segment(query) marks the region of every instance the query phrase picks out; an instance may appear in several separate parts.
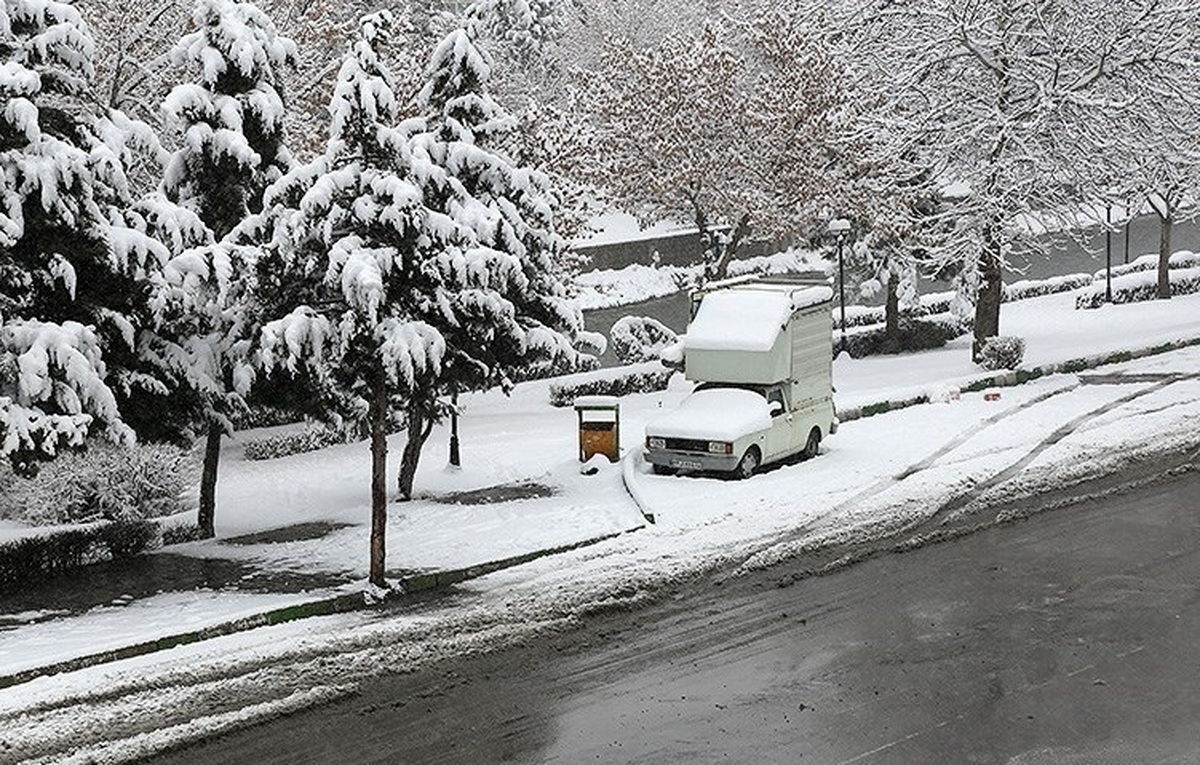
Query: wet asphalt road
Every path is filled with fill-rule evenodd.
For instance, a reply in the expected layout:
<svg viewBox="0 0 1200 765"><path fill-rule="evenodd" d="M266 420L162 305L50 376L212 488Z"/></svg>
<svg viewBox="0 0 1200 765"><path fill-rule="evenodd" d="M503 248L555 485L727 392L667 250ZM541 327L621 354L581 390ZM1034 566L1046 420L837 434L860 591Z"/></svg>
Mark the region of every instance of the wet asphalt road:
<svg viewBox="0 0 1200 765"><path fill-rule="evenodd" d="M1200 476L1194 472L1129 493L1070 507L903 554L885 554L827 576L776 586L788 574L786 566L718 584L711 578L691 583L649 609L595 616L581 630L416 674L375 680L350 700L239 732L154 761L165 763L898 763L982 763L1063 764L1200 763Z"/></svg>

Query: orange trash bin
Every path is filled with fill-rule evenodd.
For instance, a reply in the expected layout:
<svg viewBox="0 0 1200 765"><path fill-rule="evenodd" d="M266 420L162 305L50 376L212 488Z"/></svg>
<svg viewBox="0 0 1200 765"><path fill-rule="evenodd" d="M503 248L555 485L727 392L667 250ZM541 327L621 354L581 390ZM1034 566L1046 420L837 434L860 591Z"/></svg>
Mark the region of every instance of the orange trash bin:
<svg viewBox="0 0 1200 765"><path fill-rule="evenodd" d="M574 405L577 414L579 433L579 460L585 462L597 454L605 455L611 463L620 459L619 416L619 402L615 396L583 396L575 400Z"/></svg>

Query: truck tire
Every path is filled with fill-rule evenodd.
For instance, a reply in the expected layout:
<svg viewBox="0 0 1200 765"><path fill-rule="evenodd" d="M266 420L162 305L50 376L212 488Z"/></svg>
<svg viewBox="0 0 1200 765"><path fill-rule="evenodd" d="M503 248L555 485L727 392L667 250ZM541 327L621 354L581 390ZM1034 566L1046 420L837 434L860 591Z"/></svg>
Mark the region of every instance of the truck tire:
<svg viewBox="0 0 1200 765"><path fill-rule="evenodd" d="M801 454L803 460L808 460L818 455L821 439L821 430L815 426L810 432L804 449Z"/></svg>
<svg viewBox="0 0 1200 765"><path fill-rule="evenodd" d="M745 453L740 461L734 471L734 476L739 479L745 479L751 477L758 469L761 463L761 456L757 446L751 446Z"/></svg>

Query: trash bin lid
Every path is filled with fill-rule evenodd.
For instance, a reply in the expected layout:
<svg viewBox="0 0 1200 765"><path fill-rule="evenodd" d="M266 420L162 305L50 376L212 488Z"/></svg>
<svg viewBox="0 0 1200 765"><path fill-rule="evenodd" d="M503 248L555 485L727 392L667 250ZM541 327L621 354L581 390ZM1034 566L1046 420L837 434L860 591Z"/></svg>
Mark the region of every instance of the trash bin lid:
<svg viewBox="0 0 1200 765"><path fill-rule="evenodd" d="M619 400L616 396L593 395L581 396L575 399L574 406L575 410L590 409L619 409Z"/></svg>

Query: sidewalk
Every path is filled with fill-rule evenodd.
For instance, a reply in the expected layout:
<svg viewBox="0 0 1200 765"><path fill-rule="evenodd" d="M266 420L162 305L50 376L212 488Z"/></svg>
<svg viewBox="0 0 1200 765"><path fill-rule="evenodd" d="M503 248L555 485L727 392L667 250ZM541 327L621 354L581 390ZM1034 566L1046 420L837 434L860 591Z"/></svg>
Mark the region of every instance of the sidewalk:
<svg viewBox="0 0 1200 765"><path fill-rule="evenodd" d="M1129 392L1096 385L1078 389L1075 374L1051 375L1059 367L1078 372L1108 360L1200 342L1200 296L1076 313L1067 294L1005 305L1002 331L1027 339L1024 373L990 377L970 364L965 337L936 352L835 362L838 407L846 421L925 400L945 403L849 422L813 462L771 471L744 483L654 476L637 469L636 458L586 477L577 470L574 412L548 406L547 382L520 385L510 399L491 393L464 398L462 470L444 468L445 432L434 431L417 477L418 498L390 510L388 543L389 577L412 593L452 586L553 554L536 569L578 566L583 547L596 546L590 558L621 576L622 555L633 555L624 576L641 578L656 559L668 567L689 566L722 554L734 560L781 545L798 530L835 535L934 496L1018 463L1049 435L1074 422L1080 443L1068 439L1054 448L1120 451L1162 426L1154 417L1190 417L1198 382L1150 391L1161 372L1193 374L1200 369L1200 347L1107 367L1105 372L1149 375L1135 383L1147 389L1145 405L1119 402ZM37 609L27 604L0 614L0 686L280 622L361 608L367 550L368 460L360 443L267 462L247 462L233 442L223 459L218 501L218 540L177 546L160 554L185 558L212 576L201 586L125 593L75 609ZM639 453L644 420L681 399L690 387L678 378L666 392L629 397L622 402L622 447L627 456ZM1020 467L1033 479L1063 474L1063 456L1050 459L1041 450ZM1005 391L998 403L971 392L953 399L950 393L1039 378L1034 384ZM482 488L528 486L496 503ZM661 522L618 545L613 541L645 526L644 512ZM924 465L917 480L887 483L916 464ZM400 443L390 442L394 462ZM1037 403L1053 395L1052 407Z"/></svg>

